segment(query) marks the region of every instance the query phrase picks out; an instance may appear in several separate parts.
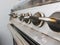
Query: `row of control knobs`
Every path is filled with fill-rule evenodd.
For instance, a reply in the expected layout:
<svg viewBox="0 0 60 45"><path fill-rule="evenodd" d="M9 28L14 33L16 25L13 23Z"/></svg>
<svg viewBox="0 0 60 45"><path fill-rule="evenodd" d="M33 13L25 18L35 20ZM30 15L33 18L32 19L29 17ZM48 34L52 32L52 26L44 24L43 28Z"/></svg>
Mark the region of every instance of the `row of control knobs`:
<svg viewBox="0 0 60 45"><path fill-rule="evenodd" d="M35 16L33 16L30 14L29 13L25 14L21 14L20 18L19 16L20 21L23 21L29 24L32 22L35 26L37 26L42 27L42 26L44 22L44 21L38 19L39 17L43 17L45 16L40 13L38 12L33 15Z"/></svg>
<svg viewBox="0 0 60 45"><path fill-rule="evenodd" d="M47 22L49 26L52 30L56 32L60 32L60 12L55 12L49 17L44 17L46 16L42 13L38 12L33 15L28 13L24 14L20 14L19 19L19 20L24 22L30 24L31 22L36 26L42 27L45 21L46 22ZM14 15L16 14L13 15L9 14L15 18L19 16Z"/></svg>

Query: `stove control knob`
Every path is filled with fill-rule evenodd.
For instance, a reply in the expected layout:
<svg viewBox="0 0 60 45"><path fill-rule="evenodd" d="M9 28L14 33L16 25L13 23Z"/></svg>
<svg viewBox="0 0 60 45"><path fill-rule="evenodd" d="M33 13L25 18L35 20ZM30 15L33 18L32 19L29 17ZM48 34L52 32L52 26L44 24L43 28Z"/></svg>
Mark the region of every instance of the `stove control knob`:
<svg viewBox="0 0 60 45"><path fill-rule="evenodd" d="M16 13L10 13L9 16L10 16L10 20L14 19L12 18L17 18L18 17Z"/></svg>
<svg viewBox="0 0 60 45"><path fill-rule="evenodd" d="M31 22L29 18L24 18L23 22L24 21L26 23L30 24ZM31 16L31 14L27 13L26 12L25 17Z"/></svg>
<svg viewBox="0 0 60 45"><path fill-rule="evenodd" d="M35 13L31 19L33 24L36 26L42 27L44 23L44 21L37 19L40 17L45 17L43 13L38 12L36 13ZM34 17L35 17L35 18L34 19ZM32 21L32 19L33 19L33 20Z"/></svg>
<svg viewBox="0 0 60 45"><path fill-rule="evenodd" d="M55 12L49 17L51 18L55 18L56 20L56 22L52 23L53 22L48 22L48 24L51 29L52 30L56 32L60 32L60 12Z"/></svg>
<svg viewBox="0 0 60 45"><path fill-rule="evenodd" d="M24 19L25 14L20 14L19 19L21 21L25 20Z"/></svg>
<svg viewBox="0 0 60 45"><path fill-rule="evenodd" d="M12 13L8 15L10 15L10 17L16 18L17 16L17 14L16 13Z"/></svg>

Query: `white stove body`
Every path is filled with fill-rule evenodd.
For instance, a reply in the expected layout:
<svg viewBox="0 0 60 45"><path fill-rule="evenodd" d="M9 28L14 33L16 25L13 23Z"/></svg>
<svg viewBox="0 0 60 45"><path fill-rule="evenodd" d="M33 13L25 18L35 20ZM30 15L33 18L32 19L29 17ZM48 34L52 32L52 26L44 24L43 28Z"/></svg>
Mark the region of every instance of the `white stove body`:
<svg viewBox="0 0 60 45"><path fill-rule="evenodd" d="M41 45L49 45L50 44L50 45L60 45L60 33L58 33L51 30L46 22L44 24L42 27L38 27L38 26L36 26L31 23L31 24L27 24L28 23L22 22L18 18L13 18L12 20L9 21L14 24L16 26L20 29L35 40L36 40L37 42L40 43ZM37 6L37 7L27 8L27 9L19 10L14 12L14 13L17 13L19 17L19 14L24 13L25 14L25 13L29 13L31 14L34 15L36 12L40 12L43 13L45 15L45 17L48 17L51 16L51 14L53 14L54 12L60 12L60 2L57 2L57 3L52 3L52 4L42 5L42 6ZM40 38L39 38L39 33L43 33L44 35L40 35ZM34 30L33 32L29 30ZM48 35L48 36L44 36L44 35ZM35 33L34 31L36 31ZM51 39L48 39L51 38ZM30 28L32 28L30 29ZM25 31L25 30L27 30ZM36 34L36 33L38 33ZM48 37L50 37L48 38ZM39 40L39 39L41 39ZM16 22L16 23L15 23ZM23 27L23 28L22 27ZM50 40L50 41L49 41Z"/></svg>

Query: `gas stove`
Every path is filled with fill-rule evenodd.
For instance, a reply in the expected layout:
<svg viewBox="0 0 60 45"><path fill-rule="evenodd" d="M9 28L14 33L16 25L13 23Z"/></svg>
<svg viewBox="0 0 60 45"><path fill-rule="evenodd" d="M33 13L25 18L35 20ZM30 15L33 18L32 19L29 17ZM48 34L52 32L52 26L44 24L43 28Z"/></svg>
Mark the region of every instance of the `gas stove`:
<svg viewBox="0 0 60 45"><path fill-rule="evenodd" d="M60 23L59 17L60 19L60 2L55 2L57 3L45 4L47 5L38 6L30 8L20 10L14 11L14 12L10 14L10 23L8 24L13 24L15 26L21 31L30 37L34 40L41 45L60 45L60 30L59 23L60 25L59 21ZM38 45L38 44L37 43L37 45Z"/></svg>

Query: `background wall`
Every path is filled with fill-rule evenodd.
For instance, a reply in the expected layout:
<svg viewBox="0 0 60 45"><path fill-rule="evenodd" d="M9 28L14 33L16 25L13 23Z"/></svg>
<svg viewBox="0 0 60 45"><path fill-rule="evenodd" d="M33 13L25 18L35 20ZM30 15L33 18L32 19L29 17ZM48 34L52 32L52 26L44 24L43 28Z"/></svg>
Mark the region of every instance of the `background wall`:
<svg viewBox="0 0 60 45"><path fill-rule="evenodd" d="M0 0L0 39L1 45L13 45L12 36L10 32L7 27L8 21L9 21L9 17L8 14L10 13L10 9L14 6L13 5L17 4L15 3L19 1L17 0Z"/></svg>

